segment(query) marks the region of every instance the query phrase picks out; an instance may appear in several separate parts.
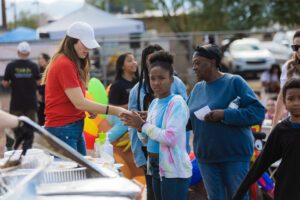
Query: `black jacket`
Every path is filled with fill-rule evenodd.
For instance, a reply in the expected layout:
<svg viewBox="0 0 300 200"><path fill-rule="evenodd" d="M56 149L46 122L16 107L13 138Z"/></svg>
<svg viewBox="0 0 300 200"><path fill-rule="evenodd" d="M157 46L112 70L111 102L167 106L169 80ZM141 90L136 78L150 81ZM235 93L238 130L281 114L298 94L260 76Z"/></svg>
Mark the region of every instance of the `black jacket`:
<svg viewBox="0 0 300 200"><path fill-rule="evenodd" d="M259 156L243 181L235 195L233 200L241 200L249 188L269 167L273 163L282 158L282 160L275 175L276 182L275 189L275 196L274 200L291 200L300 199L300 128L292 128L290 123L288 120L284 120L284 121L278 124L272 131L263 150Z"/></svg>

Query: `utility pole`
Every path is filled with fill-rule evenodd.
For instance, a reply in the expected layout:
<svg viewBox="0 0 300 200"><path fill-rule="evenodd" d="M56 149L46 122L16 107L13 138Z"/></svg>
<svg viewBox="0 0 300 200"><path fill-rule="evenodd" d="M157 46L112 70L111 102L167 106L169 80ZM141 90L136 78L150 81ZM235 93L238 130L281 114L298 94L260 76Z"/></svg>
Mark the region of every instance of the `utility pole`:
<svg viewBox="0 0 300 200"><path fill-rule="evenodd" d="M17 26L17 6L16 8L17 4L16 6L16 0L13 1L15 2L12 3L14 11L14 28L18 27Z"/></svg>
<svg viewBox="0 0 300 200"><path fill-rule="evenodd" d="M2 25L5 30L7 30L7 24L6 15L6 11L5 0L1 0L2 12Z"/></svg>
<svg viewBox="0 0 300 200"><path fill-rule="evenodd" d="M39 1L35 0L37 1L35 1L31 4L36 5L36 9L37 21L37 25L40 26L40 18L39 5Z"/></svg>
<svg viewBox="0 0 300 200"><path fill-rule="evenodd" d="M105 0L105 11L109 13L110 11L110 5L109 0Z"/></svg>

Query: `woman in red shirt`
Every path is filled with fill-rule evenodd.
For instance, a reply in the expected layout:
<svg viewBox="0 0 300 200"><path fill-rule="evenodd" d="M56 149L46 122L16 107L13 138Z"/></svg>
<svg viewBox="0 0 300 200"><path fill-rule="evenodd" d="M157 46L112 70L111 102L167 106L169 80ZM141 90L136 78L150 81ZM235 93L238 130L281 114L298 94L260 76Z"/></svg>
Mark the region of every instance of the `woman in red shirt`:
<svg viewBox="0 0 300 200"><path fill-rule="evenodd" d="M85 142L82 134L83 130L85 114L85 110L93 115L99 113L103 114L118 115L123 112L128 112L126 109L119 107L109 105L109 106L102 105L91 101L84 97L90 69L90 61L88 56L89 50L100 47L96 40L95 40L93 28L88 24L83 22L74 22L68 29L66 35L57 51L52 58L43 75L42 84L45 84L45 112L46 116L45 123L45 128L54 135L59 138L83 155L86 155Z"/></svg>

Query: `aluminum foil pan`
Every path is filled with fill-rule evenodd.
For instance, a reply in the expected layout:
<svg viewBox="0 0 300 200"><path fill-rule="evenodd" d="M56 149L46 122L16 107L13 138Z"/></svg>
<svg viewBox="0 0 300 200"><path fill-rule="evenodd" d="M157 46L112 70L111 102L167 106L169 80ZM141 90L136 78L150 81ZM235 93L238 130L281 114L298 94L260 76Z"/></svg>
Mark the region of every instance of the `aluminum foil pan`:
<svg viewBox="0 0 300 200"><path fill-rule="evenodd" d="M70 169L56 170L47 170L44 172L43 179L42 183L52 183L69 182L74 181L85 180L86 178L86 169L85 167L81 167L81 168Z"/></svg>

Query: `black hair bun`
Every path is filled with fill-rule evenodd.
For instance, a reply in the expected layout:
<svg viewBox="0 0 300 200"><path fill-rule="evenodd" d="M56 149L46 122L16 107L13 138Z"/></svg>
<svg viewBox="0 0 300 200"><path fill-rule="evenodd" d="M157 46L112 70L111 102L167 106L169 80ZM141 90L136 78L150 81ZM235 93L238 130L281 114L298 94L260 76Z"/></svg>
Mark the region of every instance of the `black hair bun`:
<svg viewBox="0 0 300 200"><path fill-rule="evenodd" d="M170 64L168 65L172 65L174 60L173 55L166 51L162 50L155 52L154 53L150 55L149 59L149 63L150 65L156 62L164 62Z"/></svg>

